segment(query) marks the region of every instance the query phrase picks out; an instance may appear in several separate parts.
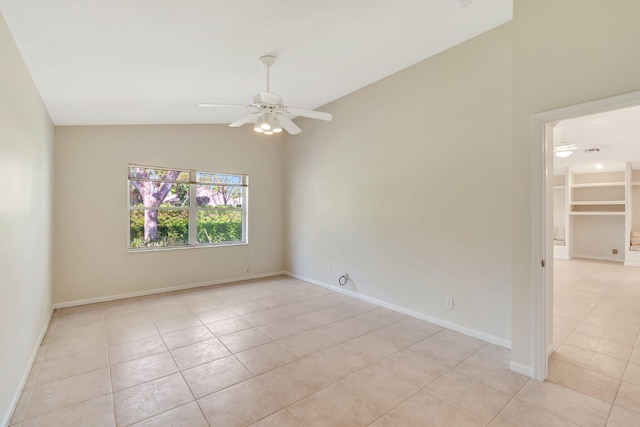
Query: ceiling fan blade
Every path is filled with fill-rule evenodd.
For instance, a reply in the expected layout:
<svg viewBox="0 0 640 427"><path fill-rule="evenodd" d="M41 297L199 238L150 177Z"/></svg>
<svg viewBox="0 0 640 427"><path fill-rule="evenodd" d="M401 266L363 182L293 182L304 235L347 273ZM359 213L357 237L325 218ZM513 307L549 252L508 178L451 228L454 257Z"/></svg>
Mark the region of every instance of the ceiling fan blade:
<svg viewBox="0 0 640 427"><path fill-rule="evenodd" d="M574 151L580 148L578 145L574 144L570 144L564 143L566 144L556 145L553 149L554 153L560 151Z"/></svg>
<svg viewBox="0 0 640 427"><path fill-rule="evenodd" d="M206 107L204 108L213 107L220 107L224 108L229 107L238 108L248 108L252 106L250 105L230 104L220 104L206 103L205 103L198 104L198 107Z"/></svg>
<svg viewBox="0 0 640 427"><path fill-rule="evenodd" d="M293 115L305 117L322 120L327 121L331 121L333 116L329 113L311 110L302 109L293 107L286 107L286 109L289 113Z"/></svg>
<svg viewBox="0 0 640 427"><path fill-rule="evenodd" d="M229 124L229 127L239 127L255 119L259 112L255 112L245 116Z"/></svg>
<svg viewBox="0 0 640 427"><path fill-rule="evenodd" d="M284 116L278 116L281 125L289 134L293 135L301 133L302 130L292 121L288 118Z"/></svg>

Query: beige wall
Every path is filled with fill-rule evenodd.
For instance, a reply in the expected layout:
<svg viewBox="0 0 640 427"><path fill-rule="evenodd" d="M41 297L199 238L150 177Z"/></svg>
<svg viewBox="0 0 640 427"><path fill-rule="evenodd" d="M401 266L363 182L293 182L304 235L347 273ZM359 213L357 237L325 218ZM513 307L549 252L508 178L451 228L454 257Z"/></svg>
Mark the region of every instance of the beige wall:
<svg viewBox="0 0 640 427"><path fill-rule="evenodd" d="M41 335L49 319L51 302L50 280L51 190L53 127L35 86L3 18L0 13L0 179L2 186L0 201L0 326L0 425L5 425L27 374Z"/></svg>
<svg viewBox="0 0 640 427"><path fill-rule="evenodd" d="M514 21L326 106L336 116L332 124L303 120L304 133L283 141L256 139L249 129L229 129L224 126L154 126L58 127L55 152L56 188L50 185L53 127L3 20L0 27L0 173L22 176L18 190L4 194L0 212L2 229L0 327L0 349L0 416L6 416L50 310L50 194L55 195L55 302L73 301L278 271L284 268L311 279L335 285L339 274L351 273L351 290L511 342L513 360L523 366L532 366L531 194L532 160L531 116L535 113L640 89L639 30L640 3L635 0L537 0L515 0ZM250 174L250 245L244 246L136 253L127 253L126 164L132 162ZM444 297L455 297L454 311L444 309ZM186 276L186 267L193 268L193 276Z"/></svg>
<svg viewBox="0 0 640 427"><path fill-rule="evenodd" d="M175 125L171 126L89 126L56 128L55 172L55 242L54 301L59 303L153 290L161 288L209 282L281 271L283 267L282 141L277 138L257 138L249 128L233 129L223 125ZM249 245L128 253L127 163L245 174L249 174ZM191 267L193 275L187 276L186 267Z"/></svg>
<svg viewBox="0 0 640 427"><path fill-rule="evenodd" d="M625 258L625 216L577 216L572 219L572 241L574 256L581 258L589 258L600 259L624 262ZM611 254L614 248L618 249L618 254Z"/></svg>
<svg viewBox="0 0 640 427"><path fill-rule="evenodd" d="M512 277L513 284L512 297L512 359L521 365L532 366L532 342L532 240L531 231L533 206L531 200L533 139L531 126L533 114L575 104L640 90L640 67L638 19L640 15L640 2L633 0L602 1L598 0L515 0L514 5L514 21L513 150L513 181L512 248L513 252Z"/></svg>
<svg viewBox="0 0 640 427"><path fill-rule="evenodd" d="M309 120L301 122L304 132L287 140L286 215L288 270L301 276L336 286L339 275L348 272L352 281L347 289L508 342L510 338L510 250L511 74L512 55L511 26L507 24L323 107L335 116L331 124ZM455 298L453 311L444 307L445 297Z"/></svg>

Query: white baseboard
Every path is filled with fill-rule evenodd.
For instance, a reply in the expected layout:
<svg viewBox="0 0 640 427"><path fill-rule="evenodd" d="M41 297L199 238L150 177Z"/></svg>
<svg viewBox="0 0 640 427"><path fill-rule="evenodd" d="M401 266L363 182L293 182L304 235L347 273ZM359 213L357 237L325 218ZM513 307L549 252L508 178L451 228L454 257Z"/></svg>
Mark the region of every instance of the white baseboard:
<svg viewBox="0 0 640 427"><path fill-rule="evenodd" d="M51 307L47 320L41 332L27 364L21 380L16 390L6 413L0 423L0 427L7 427L19 401L22 391L27 381L34 362L36 358L42 342L50 324L53 314L55 308Z"/></svg>
<svg viewBox="0 0 640 427"><path fill-rule="evenodd" d="M378 299L361 294L356 292L331 285L290 272L285 272L286 275L341 293L405 314L452 330L506 348L511 348L511 341L506 339L495 336L463 326L437 318L400 306Z"/></svg>
<svg viewBox="0 0 640 427"><path fill-rule="evenodd" d="M50 324L55 309L63 308L115 300L136 297L176 291L214 285L275 276L285 274L285 272L279 271L274 272L223 279L212 281L202 282L170 287L120 294L64 302L53 304L51 308L47 321L42 330L21 381L14 395L7 412L0 422L0 427L7 427L10 421L23 389L27 380L41 344Z"/></svg>
<svg viewBox="0 0 640 427"><path fill-rule="evenodd" d="M519 363L514 361L510 361L510 366L509 364L510 369L516 372L529 377L533 379L533 368L530 366Z"/></svg>
<svg viewBox="0 0 640 427"><path fill-rule="evenodd" d="M588 255L574 254L574 258L578 258L590 260L605 261L615 262L619 263L623 263L625 259L609 257L604 257L592 256Z"/></svg>
<svg viewBox="0 0 640 427"><path fill-rule="evenodd" d="M280 271L273 272L222 279L211 281L193 283L189 284L148 290L90 298L57 303L53 304L53 309L57 309L104 302L150 295L196 288L216 285L269 277L286 274L286 272Z"/></svg>
<svg viewBox="0 0 640 427"><path fill-rule="evenodd" d="M326 283L309 278L290 272L284 272L285 275L304 281L315 285L329 289L331 288L330 285L326 284Z"/></svg>

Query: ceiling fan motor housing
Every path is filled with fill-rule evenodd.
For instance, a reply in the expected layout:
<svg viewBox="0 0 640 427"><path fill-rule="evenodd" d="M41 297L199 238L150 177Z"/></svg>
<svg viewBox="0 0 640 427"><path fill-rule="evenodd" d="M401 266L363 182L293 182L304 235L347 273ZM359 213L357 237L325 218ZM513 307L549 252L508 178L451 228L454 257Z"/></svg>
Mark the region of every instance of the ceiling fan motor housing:
<svg viewBox="0 0 640 427"><path fill-rule="evenodd" d="M266 104L276 106L282 106L282 99L277 95L267 92L262 91L254 96L254 104L259 105Z"/></svg>

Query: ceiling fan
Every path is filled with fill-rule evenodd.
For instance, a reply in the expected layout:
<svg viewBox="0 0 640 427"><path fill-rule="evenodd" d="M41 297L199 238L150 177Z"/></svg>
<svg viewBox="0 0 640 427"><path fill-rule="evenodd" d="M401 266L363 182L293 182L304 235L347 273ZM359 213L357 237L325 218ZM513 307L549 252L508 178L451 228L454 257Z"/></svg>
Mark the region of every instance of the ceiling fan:
<svg viewBox="0 0 640 427"><path fill-rule="evenodd" d="M562 137L561 141L554 145L553 152L555 156L561 158L565 158L571 156L573 152L579 150L583 150L587 153L594 153L599 152L603 149L608 148L608 145L593 145L574 143L567 142L564 136L564 127L562 127Z"/></svg>
<svg viewBox="0 0 640 427"><path fill-rule="evenodd" d="M254 131L268 135L282 132L283 129L292 135L298 134L302 130L287 116L299 116L327 121L332 121L332 115L328 113L285 106L281 97L275 94L270 92L270 76L269 72L270 68L276 61L276 57L270 55L266 55L259 58L259 62L266 68L266 90L255 95L252 103L247 105L229 104L217 104L203 103L198 105L199 107L246 108L252 110L249 114L229 124L230 127L239 127L248 123L254 123Z"/></svg>
<svg viewBox="0 0 640 427"><path fill-rule="evenodd" d="M592 153L599 152L603 149L608 148L608 145L594 145L576 144L563 142L556 146L554 146L553 152L556 157L564 158L568 157L574 153L572 152L579 150L583 150L587 153Z"/></svg>

